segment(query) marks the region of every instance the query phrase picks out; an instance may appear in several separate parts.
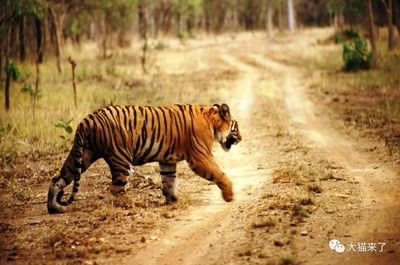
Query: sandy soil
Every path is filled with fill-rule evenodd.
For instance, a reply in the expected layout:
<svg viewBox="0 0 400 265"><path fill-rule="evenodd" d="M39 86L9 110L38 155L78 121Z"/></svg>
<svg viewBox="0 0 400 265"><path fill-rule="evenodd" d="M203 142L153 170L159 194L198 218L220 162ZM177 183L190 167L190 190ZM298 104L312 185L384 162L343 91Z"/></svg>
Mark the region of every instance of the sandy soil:
<svg viewBox="0 0 400 265"><path fill-rule="evenodd" d="M236 77L218 90L219 97L229 104L240 125L244 140L227 153L215 148L215 157L234 182L235 200L231 203L224 203L217 187L197 178L183 164L178 170L182 178L179 191L181 200L175 205L165 205L159 187L159 182L154 164L139 168L141 173L132 178L127 198L117 200L107 193L109 179L98 177L109 174L104 163L99 163L83 176L81 196L66 214L51 216L46 213L45 200L49 177L56 172L63 158L63 154L26 161L18 165L20 172L40 172L40 168L47 164L45 173L32 187L36 197L26 202L16 202L8 191L1 194L0 235L0 262L5 263L118 264L398 264L400 257L400 188L397 168L383 162L374 150L382 144L348 136L338 127L323 104L310 100L308 93L309 77L314 74L301 67L290 64L290 54L310 49L318 53L317 40L327 38L330 33L326 31L309 31L276 40L268 40L259 35L208 43L204 41L189 43L172 51L174 57L193 55L197 61L188 67L186 60L176 60L174 67L160 60L158 67L165 72L199 71L210 68L214 62L239 73ZM344 254L332 251L328 244L331 239L338 239L345 247ZM368 251L363 251L363 243L369 246ZM377 246L376 251L371 251L374 242ZM3 170L5 175L16 172Z"/></svg>

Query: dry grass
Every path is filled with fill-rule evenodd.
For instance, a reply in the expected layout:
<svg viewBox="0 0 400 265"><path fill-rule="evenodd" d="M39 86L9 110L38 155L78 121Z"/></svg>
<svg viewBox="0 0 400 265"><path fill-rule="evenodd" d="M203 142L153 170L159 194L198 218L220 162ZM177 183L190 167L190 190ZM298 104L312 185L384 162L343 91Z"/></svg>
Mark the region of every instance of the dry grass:
<svg viewBox="0 0 400 265"><path fill-rule="evenodd" d="M273 173L273 178L272 182L275 183L294 183L298 182L302 180L302 177L296 169L290 168L277 168Z"/></svg>
<svg viewBox="0 0 400 265"><path fill-rule="evenodd" d="M379 65L376 69L348 73L341 71L343 65L342 54L342 46L332 44L319 44L312 48L313 52L309 54L305 53L301 55L293 55L296 59L299 65L303 65L312 70L309 86L317 96L317 100L327 102L335 114L345 121L347 125L351 125L359 130L362 129L365 134L372 138L377 138L385 142L389 155L393 155L395 159L399 159L400 141L398 136L400 132L400 96L399 92L400 86L400 62L399 49L389 52L387 46L387 35L382 33L378 42L379 54ZM386 33L386 29L381 32Z"/></svg>
<svg viewBox="0 0 400 265"><path fill-rule="evenodd" d="M55 126L60 120L65 121L72 119L71 125L74 129L83 117L100 107L111 104L118 105L169 105L175 103L188 103L211 104L221 100L218 95L218 88L226 86L225 81L235 78L237 73L220 65L205 69L194 63L193 56L197 55L197 51L188 51L186 56L181 56L185 51L172 51L165 49L151 51L151 57L148 74L142 75L137 56L138 52L134 49L122 49L112 51L112 57L107 60L99 60L97 46L89 43L80 48L66 47L69 52L77 63L76 71L77 81L78 107L74 107L70 66L65 62L63 74L59 74L56 69L54 60L50 59L41 65L41 73L40 94L34 116L33 115L33 97L21 89L28 84L34 87L35 77L35 69L33 63L27 63L20 65L21 77L19 81L12 83L11 94L11 110L7 113L2 109L0 113L0 161L3 166L14 162L16 158L21 157L34 153L47 153L63 151L67 150L74 136ZM4 102L4 93L0 93L0 101ZM177 62L173 55L179 54ZM66 142L59 137L66 137Z"/></svg>
<svg viewBox="0 0 400 265"><path fill-rule="evenodd" d="M275 227L276 223L277 224L276 220L273 219L269 217L265 220L259 221L252 224L252 228L260 228L271 227Z"/></svg>

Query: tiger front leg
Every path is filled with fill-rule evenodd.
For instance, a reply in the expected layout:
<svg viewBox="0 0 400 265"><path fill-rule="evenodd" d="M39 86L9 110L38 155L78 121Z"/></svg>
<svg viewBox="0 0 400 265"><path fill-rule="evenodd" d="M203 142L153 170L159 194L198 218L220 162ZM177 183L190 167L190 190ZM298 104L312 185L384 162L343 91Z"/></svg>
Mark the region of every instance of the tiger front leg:
<svg viewBox="0 0 400 265"><path fill-rule="evenodd" d="M125 194L125 187L128 181L129 172L126 173L112 173L112 182L110 192L114 195L118 195Z"/></svg>
<svg viewBox="0 0 400 265"><path fill-rule="evenodd" d="M166 199L167 204L168 203L172 203L177 201L177 198L175 194L176 180L176 164L174 163L163 163L159 162L160 169L160 173L162 181L162 192Z"/></svg>
<svg viewBox="0 0 400 265"><path fill-rule="evenodd" d="M214 161L207 160L206 162L201 162L193 160L194 161L189 162L189 165L194 172L198 175L205 179L213 182L221 189L222 195L225 201L229 202L233 200L233 185L231 181L227 176L219 167Z"/></svg>

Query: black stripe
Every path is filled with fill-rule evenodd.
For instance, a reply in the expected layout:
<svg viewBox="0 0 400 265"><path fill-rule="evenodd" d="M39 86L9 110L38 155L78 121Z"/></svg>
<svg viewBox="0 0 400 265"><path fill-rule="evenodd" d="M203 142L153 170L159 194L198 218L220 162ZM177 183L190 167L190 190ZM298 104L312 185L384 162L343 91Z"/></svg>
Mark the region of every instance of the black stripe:
<svg viewBox="0 0 400 265"><path fill-rule="evenodd" d="M167 124L167 120L165 110L162 108L159 109L162 111L164 122L164 134L168 133L167 132L167 128L168 128Z"/></svg>
<svg viewBox="0 0 400 265"><path fill-rule="evenodd" d="M139 151L139 146L141 141L141 137L140 134L137 138L137 141L135 146L134 155L137 155Z"/></svg>
<svg viewBox="0 0 400 265"><path fill-rule="evenodd" d="M112 112L110 112L110 116L106 116L108 123L108 126L107 126L110 131L110 144L107 145L107 147L112 147L113 155L117 156L120 158L122 157L118 156L120 155L128 162L131 161L131 156L125 152L127 151L126 146L122 146L118 143L115 143L115 138L112 131L113 126L116 130L117 128L115 127L120 127L119 123L116 119L115 114L114 116ZM115 106L111 106L105 109L109 110L112 108L116 110L117 110ZM122 144L125 144L125 140L122 134L121 137L124 143ZM120 134L122 133L120 129L119 128ZM120 154L119 155L117 154L116 151ZM113 120L111 122L110 118L111 119ZM110 123L113 122L112 124Z"/></svg>
<svg viewBox="0 0 400 265"><path fill-rule="evenodd" d="M150 153L152 151L155 140L155 133L152 133L152 134L149 147L147 149L143 154L140 160L139 159L139 164L142 164L146 159L146 158Z"/></svg>
<svg viewBox="0 0 400 265"><path fill-rule="evenodd" d="M154 109L155 115L156 113L157 122L156 126L157 130L156 132L157 136L156 137L158 142L161 136L161 128L160 117L157 109Z"/></svg>
<svg viewBox="0 0 400 265"><path fill-rule="evenodd" d="M173 121L173 114L171 109L168 109L169 116L170 126L170 134L169 141L167 142L171 143L173 139L173 125L172 127Z"/></svg>
<svg viewBox="0 0 400 265"><path fill-rule="evenodd" d="M99 138L100 142L98 143L100 147L103 151L104 153L106 150L107 145L108 147L108 130L105 128L107 127L106 120L104 120L104 118L99 112L99 115L97 115L97 122L96 124L98 125L99 133L102 137Z"/></svg>
<svg viewBox="0 0 400 265"><path fill-rule="evenodd" d="M159 142L159 146L158 149L155 154L154 154L147 160L150 162L154 161L154 160L159 154L160 153L163 146L163 142L164 138L162 136L161 141L156 141Z"/></svg>
<svg viewBox="0 0 400 265"><path fill-rule="evenodd" d="M133 128L136 129L137 123L137 114L136 107L133 107L134 112L133 117L134 115L134 121Z"/></svg>
<svg viewBox="0 0 400 265"><path fill-rule="evenodd" d="M127 129L129 127L128 122L128 109L127 111L126 107L122 107L120 108L122 111L124 121L123 124L124 124L124 128Z"/></svg>
<svg viewBox="0 0 400 265"><path fill-rule="evenodd" d="M178 146L180 143L180 131L177 118L174 111L173 113L172 111L173 115L172 113L173 120L176 121L172 124L175 125L176 131L177 140ZM171 127L173 127L172 125ZM174 135L173 136L174 138Z"/></svg>
<svg viewBox="0 0 400 265"><path fill-rule="evenodd" d="M175 175L176 173L176 171L161 171L160 174L161 175L163 176L168 175Z"/></svg>
<svg viewBox="0 0 400 265"><path fill-rule="evenodd" d="M197 144L193 143L193 141L190 141L192 149L193 154L195 152L196 152L200 153L203 157L207 159L209 156L210 158L210 154L209 154L207 153L209 152L205 153L196 146L199 146L199 144L195 145ZM195 139L197 138L195 137L194 137Z"/></svg>
<svg viewBox="0 0 400 265"><path fill-rule="evenodd" d="M141 151L144 147L146 143L147 137L146 122L147 120L147 111L145 111L145 119L143 123L142 130L142 135L141 133L142 141L140 147L138 151Z"/></svg>
<svg viewBox="0 0 400 265"><path fill-rule="evenodd" d="M132 125L132 107L126 107L127 109L127 119L128 129L131 136L133 134Z"/></svg>
<svg viewBox="0 0 400 265"><path fill-rule="evenodd" d="M173 140L171 145L170 148L167 148L166 152L165 152L163 157L165 161L167 158L171 153L171 151L174 151L175 145L175 140Z"/></svg>
<svg viewBox="0 0 400 265"><path fill-rule="evenodd" d="M120 115L121 113L121 109L123 112L123 108L122 110L120 106L118 109L116 107L116 114L118 118L116 122L115 127L118 127L122 142L123 148L126 151L128 151L127 146L127 136L125 128L123 126L123 124L121 124L121 119ZM126 115L123 113L122 113L124 116L124 122L126 118ZM112 116L115 118L115 115ZM119 146L119 144L116 145ZM128 156L130 155L128 154L127 154Z"/></svg>
<svg viewBox="0 0 400 265"><path fill-rule="evenodd" d="M186 108L186 106L179 105L179 107L181 111L184 125L182 126L184 126L183 128L184 130L182 131L186 131L187 127L185 114L186 112L185 106Z"/></svg>
<svg viewBox="0 0 400 265"><path fill-rule="evenodd" d="M106 160L112 170L112 172L113 176L115 172L118 172L124 175L129 175L129 173L130 165L119 159L115 156L110 157L112 158L107 158Z"/></svg>

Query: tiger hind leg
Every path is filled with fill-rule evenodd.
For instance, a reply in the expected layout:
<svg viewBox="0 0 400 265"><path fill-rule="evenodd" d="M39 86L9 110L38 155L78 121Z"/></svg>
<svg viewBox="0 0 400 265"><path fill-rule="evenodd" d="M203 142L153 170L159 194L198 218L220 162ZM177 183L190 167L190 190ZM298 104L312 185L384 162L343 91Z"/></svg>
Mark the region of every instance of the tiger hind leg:
<svg viewBox="0 0 400 265"><path fill-rule="evenodd" d="M178 200L175 194L176 182L176 164L174 163L159 163L160 168L160 172L162 183L162 192L166 199L167 204L168 203L172 203L177 201Z"/></svg>
<svg viewBox="0 0 400 265"><path fill-rule="evenodd" d="M94 158L93 151L84 148L82 156L82 165L76 165L72 157L74 153L70 152L60 171L59 175L56 176L51 179L50 185L48 193L48 202L47 204L49 214L62 213L66 211L66 206L71 203L74 199L79 187L80 175L98 158ZM74 179L74 183L73 192L67 202L61 200L64 193L64 188L68 186Z"/></svg>

